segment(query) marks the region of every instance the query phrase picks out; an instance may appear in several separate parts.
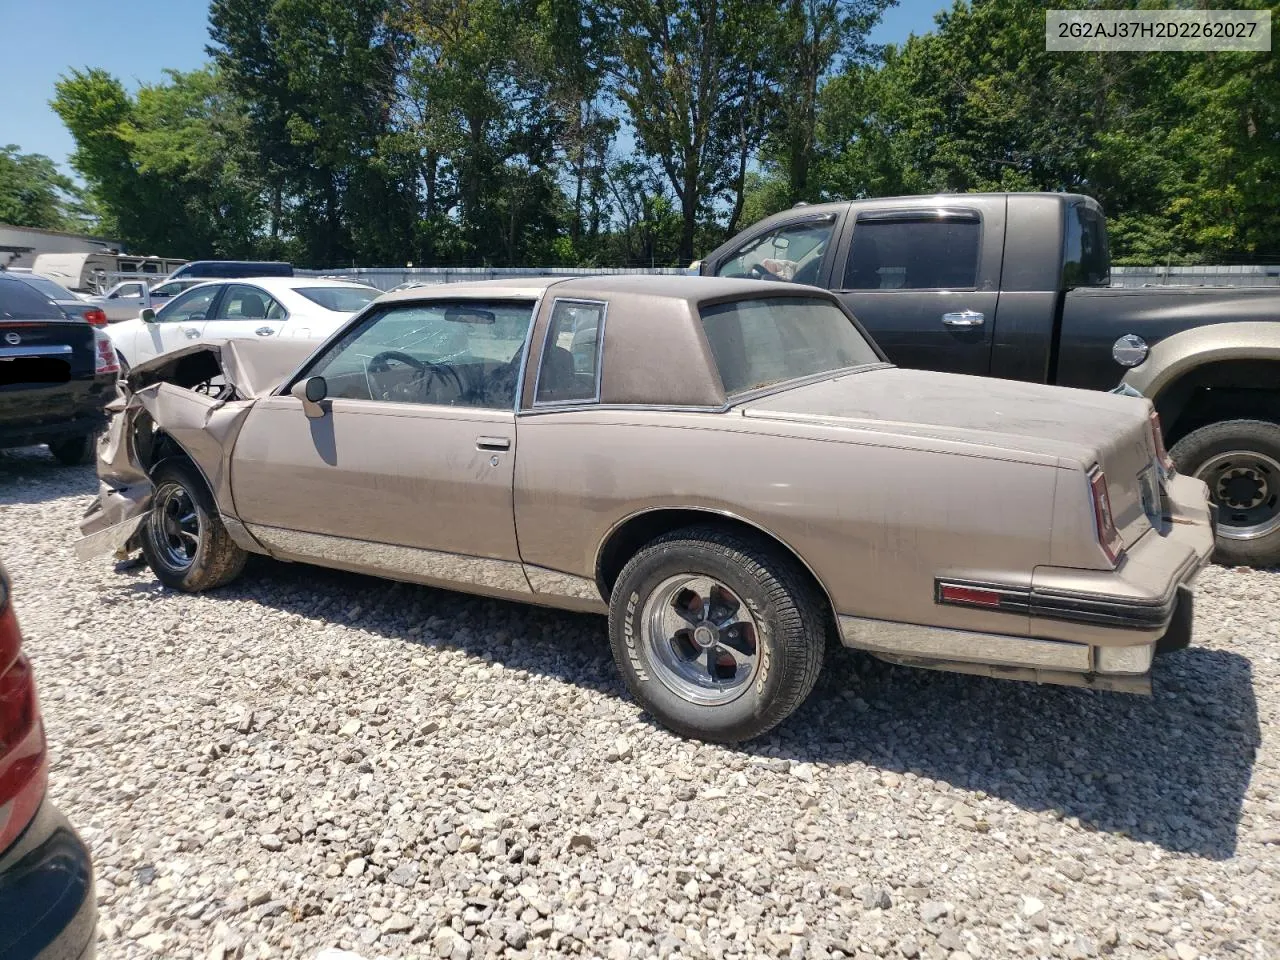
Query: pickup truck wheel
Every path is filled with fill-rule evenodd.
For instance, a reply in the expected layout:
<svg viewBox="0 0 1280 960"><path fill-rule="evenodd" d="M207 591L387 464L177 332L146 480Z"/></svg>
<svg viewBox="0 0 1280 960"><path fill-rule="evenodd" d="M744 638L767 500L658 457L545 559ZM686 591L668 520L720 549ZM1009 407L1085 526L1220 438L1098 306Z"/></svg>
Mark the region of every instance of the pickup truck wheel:
<svg viewBox="0 0 1280 960"><path fill-rule="evenodd" d="M96 457L97 432L85 435L48 442L49 450L60 463L67 466L75 466L92 464Z"/></svg>
<svg viewBox="0 0 1280 960"><path fill-rule="evenodd" d="M640 550L624 567L612 592L609 623L611 646L616 664L634 698L660 722L681 735L719 742L739 742L761 735L788 717L807 698L817 679L825 652L828 614L812 586L790 558L753 539L710 528L688 528L657 539Z"/></svg>
<svg viewBox="0 0 1280 960"><path fill-rule="evenodd" d="M233 580L242 572L248 554L232 541L220 520L212 498L198 472L189 463L177 462L162 465L153 476L154 491L151 508L139 531L143 556L159 580L168 587L188 592L198 592L219 587Z"/></svg>
<svg viewBox="0 0 1280 960"><path fill-rule="evenodd" d="M1280 424L1256 420L1231 420L1208 425L1190 433L1175 444L1170 453L1180 471L1198 477L1208 485L1211 497L1220 509L1215 560L1230 565L1268 566L1280 563Z"/></svg>

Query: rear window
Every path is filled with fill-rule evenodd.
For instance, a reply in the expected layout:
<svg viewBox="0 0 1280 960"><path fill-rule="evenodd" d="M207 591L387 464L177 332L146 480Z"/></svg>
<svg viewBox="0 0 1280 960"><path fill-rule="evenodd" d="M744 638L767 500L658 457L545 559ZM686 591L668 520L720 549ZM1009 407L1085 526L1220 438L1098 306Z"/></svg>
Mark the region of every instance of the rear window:
<svg viewBox="0 0 1280 960"><path fill-rule="evenodd" d="M1104 218L1098 210L1091 206L1081 203L1075 203L1067 208L1065 222L1063 284L1066 289L1082 286L1106 286L1110 285L1109 268L1109 256Z"/></svg>
<svg viewBox="0 0 1280 960"><path fill-rule="evenodd" d="M874 348L840 309L827 300L816 298L772 297L703 306L700 311L703 328L727 394L732 396L781 382L881 361Z"/></svg>
<svg viewBox="0 0 1280 960"><path fill-rule="evenodd" d="M313 288L295 288L294 292L328 310L345 313L353 313L362 309L379 295L380 291L371 288L353 287L315 287Z"/></svg>
<svg viewBox="0 0 1280 960"><path fill-rule="evenodd" d="M72 293L55 282L44 277L31 275L21 281L53 300L74 300L79 299Z"/></svg>
<svg viewBox="0 0 1280 960"><path fill-rule="evenodd" d="M65 314L46 297L20 280L0 281L0 320L27 319L65 319Z"/></svg>

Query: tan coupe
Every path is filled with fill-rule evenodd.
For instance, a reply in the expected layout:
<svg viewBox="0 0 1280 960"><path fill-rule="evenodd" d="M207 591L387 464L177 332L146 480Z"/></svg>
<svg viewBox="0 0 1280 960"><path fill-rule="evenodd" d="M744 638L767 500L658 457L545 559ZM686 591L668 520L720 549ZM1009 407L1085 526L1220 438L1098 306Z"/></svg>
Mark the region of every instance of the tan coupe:
<svg viewBox="0 0 1280 960"><path fill-rule="evenodd" d="M1009 678L1146 692L1154 653L1190 642L1190 582L1211 555L1214 525L1203 482L1171 472L1149 402L1129 397L894 368L830 293L749 280L647 276L506 281L413 289L381 297L324 344L232 341L195 345L134 368L100 451L101 496L83 523L82 555L139 548L162 583L193 592L236 578L249 552L569 609L607 613L614 658L631 692L659 720L683 734L730 742L757 736L789 716L815 685L828 636L896 663Z"/></svg>

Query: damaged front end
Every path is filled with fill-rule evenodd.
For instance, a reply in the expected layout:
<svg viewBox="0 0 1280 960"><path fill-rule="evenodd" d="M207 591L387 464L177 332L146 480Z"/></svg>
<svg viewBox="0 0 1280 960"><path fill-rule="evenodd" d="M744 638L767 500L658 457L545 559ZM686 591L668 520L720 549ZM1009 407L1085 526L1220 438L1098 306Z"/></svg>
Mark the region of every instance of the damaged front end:
<svg viewBox="0 0 1280 960"><path fill-rule="evenodd" d="M175 456L191 460L202 474L221 513L232 513L227 467L235 436L256 399L269 394L312 352L316 343L304 340L262 341L229 340L194 344L138 365L119 383L118 396L106 409L112 417L98 447L99 494L79 524L83 536L74 546L80 560L113 553L122 560L139 547L138 532L150 508L154 487L150 478L159 464Z"/></svg>

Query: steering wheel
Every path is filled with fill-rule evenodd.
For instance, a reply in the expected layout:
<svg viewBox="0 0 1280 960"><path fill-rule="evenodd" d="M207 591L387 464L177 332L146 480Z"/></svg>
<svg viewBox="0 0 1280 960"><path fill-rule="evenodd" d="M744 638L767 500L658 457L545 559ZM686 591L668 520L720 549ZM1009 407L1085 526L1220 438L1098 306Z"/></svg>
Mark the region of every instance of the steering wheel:
<svg viewBox="0 0 1280 960"><path fill-rule="evenodd" d="M748 270L748 277L755 279L777 281L781 279L778 275L766 269L759 263L754 263Z"/></svg>
<svg viewBox="0 0 1280 960"><path fill-rule="evenodd" d="M451 367L433 363L396 350L388 350L379 353L369 360L368 370L370 374L384 373L390 370L390 362L395 361L412 367L420 374L416 379L418 392L424 396L434 380L452 380L460 396L465 395L466 391L456 371ZM409 385L405 384L394 388L398 394L406 400L410 399ZM389 395L390 391L384 391L384 399L390 399Z"/></svg>

